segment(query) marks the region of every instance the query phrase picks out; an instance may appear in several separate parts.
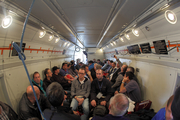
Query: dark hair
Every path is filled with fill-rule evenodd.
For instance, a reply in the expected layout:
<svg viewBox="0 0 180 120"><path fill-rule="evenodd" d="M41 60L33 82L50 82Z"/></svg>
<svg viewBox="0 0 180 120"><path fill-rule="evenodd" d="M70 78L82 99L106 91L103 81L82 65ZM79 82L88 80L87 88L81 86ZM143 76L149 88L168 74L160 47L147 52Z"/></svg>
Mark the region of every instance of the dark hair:
<svg viewBox="0 0 180 120"><path fill-rule="evenodd" d="M71 66L71 63L68 63L67 65L68 67Z"/></svg>
<svg viewBox="0 0 180 120"><path fill-rule="evenodd" d="M100 59L97 59L97 61L100 61Z"/></svg>
<svg viewBox="0 0 180 120"><path fill-rule="evenodd" d="M126 72L125 74L127 78L128 76L130 80L132 80L134 76L135 75L131 72Z"/></svg>
<svg viewBox="0 0 180 120"><path fill-rule="evenodd" d="M135 73L134 72L134 68L130 66L131 67L127 67L131 70L129 72Z"/></svg>
<svg viewBox="0 0 180 120"><path fill-rule="evenodd" d="M110 60L110 63L113 63L113 60Z"/></svg>
<svg viewBox="0 0 180 120"><path fill-rule="evenodd" d="M46 90L47 98L50 103L53 107L57 107L61 106L62 103L64 99L64 91L61 85L57 82L54 82L52 83L48 86Z"/></svg>
<svg viewBox="0 0 180 120"><path fill-rule="evenodd" d="M112 62L114 63L115 66L116 64L116 62Z"/></svg>
<svg viewBox="0 0 180 120"><path fill-rule="evenodd" d="M174 99L174 95L173 95L168 99L167 106L168 107L170 103L172 103Z"/></svg>
<svg viewBox="0 0 180 120"><path fill-rule="evenodd" d="M94 63L91 59L88 63Z"/></svg>
<svg viewBox="0 0 180 120"><path fill-rule="evenodd" d="M81 67L81 68L78 69L81 70L79 69L84 70L86 73L85 68Z"/></svg>
<svg viewBox="0 0 180 120"><path fill-rule="evenodd" d="M72 66L74 63L74 61L72 60L70 62Z"/></svg>
<svg viewBox="0 0 180 120"><path fill-rule="evenodd" d="M40 73L36 71L36 72L33 73L33 79L35 74L39 74Z"/></svg>
<svg viewBox="0 0 180 120"><path fill-rule="evenodd" d="M48 74L48 70L49 70L51 69L47 68L44 70L44 74L46 78L46 74Z"/></svg>
<svg viewBox="0 0 180 120"><path fill-rule="evenodd" d="M64 65L68 63L65 62L63 63L62 64L62 69Z"/></svg>
<svg viewBox="0 0 180 120"><path fill-rule="evenodd" d="M58 69L60 69L56 66L55 65L52 69L53 73Z"/></svg>
<svg viewBox="0 0 180 120"><path fill-rule="evenodd" d="M89 66L85 64L80 68L86 69L85 68Z"/></svg>

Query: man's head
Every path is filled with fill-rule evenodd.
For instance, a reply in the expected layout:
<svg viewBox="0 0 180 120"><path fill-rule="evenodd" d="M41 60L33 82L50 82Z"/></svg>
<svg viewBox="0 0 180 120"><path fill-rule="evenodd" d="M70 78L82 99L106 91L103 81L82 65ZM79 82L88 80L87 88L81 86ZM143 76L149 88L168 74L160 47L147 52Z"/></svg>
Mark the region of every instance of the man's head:
<svg viewBox="0 0 180 120"><path fill-rule="evenodd" d="M62 64L62 69L66 70L67 68L67 63L65 62L63 63Z"/></svg>
<svg viewBox="0 0 180 120"><path fill-rule="evenodd" d="M117 68L120 68L119 64L117 62Z"/></svg>
<svg viewBox="0 0 180 120"><path fill-rule="evenodd" d="M59 71L59 68L56 66L55 65L52 69L53 73L57 75L58 75Z"/></svg>
<svg viewBox="0 0 180 120"><path fill-rule="evenodd" d="M46 68L44 72L45 77L48 78L48 77L51 78L52 77L52 73L50 69L48 68Z"/></svg>
<svg viewBox="0 0 180 120"><path fill-rule="evenodd" d="M94 63L91 59L88 63L90 65Z"/></svg>
<svg viewBox="0 0 180 120"><path fill-rule="evenodd" d="M134 75L134 68L129 66L129 68L128 66L126 72L132 72Z"/></svg>
<svg viewBox="0 0 180 120"><path fill-rule="evenodd" d="M86 73L85 74L85 69L84 68L80 68L78 72L79 79L82 80L83 80Z"/></svg>
<svg viewBox="0 0 180 120"><path fill-rule="evenodd" d="M53 107L57 107L61 106L64 100L64 91L62 87L59 83L55 82L52 83L48 86L46 90L47 96L47 98L50 103Z"/></svg>
<svg viewBox="0 0 180 120"><path fill-rule="evenodd" d="M30 86L28 86L26 90L27 96L27 97L32 104L36 103L35 102L35 98L32 87ZM38 87L37 86L33 86L38 100L39 100L40 96L40 91Z"/></svg>
<svg viewBox="0 0 180 120"><path fill-rule="evenodd" d="M134 75L132 72L126 72L124 76L124 79L130 80L129 81L133 79Z"/></svg>
<svg viewBox="0 0 180 120"><path fill-rule="evenodd" d="M171 107L173 118L175 120L180 120L180 113L179 115L180 107L180 87L178 87L175 93L173 102L172 103Z"/></svg>
<svg viewBox="0 0 180 120"><path fill-rule="evenodd" d="M83 66L83 63L81 62L78 64L81 66Z"/></svg>
<svg viewBox="0 0 180 120"><path fill-rule="evenodd" d="M101 69L96 69L96 76L99 81L101 81L103 78L103 70Z"/></svg>
<svg viewBox="0 0 180 120"><path fill-rule="evenodd" d="M126 65L122 65L121 70L121 72L126 72L128 66Z"/></svg>
<svg viewBox="0 0 180 120"><path fill-rule="evenodd" d="M98 64L100 61L100 59L97 59Z"/></svg>
<svg viewBox="0 0 180 120"><path fill-rule="evenodd" d="M110 62L111 67L113 62L111 59Z"/></svg>
<svg viewBox="0 0 180 120"><path fill-rule="evenodd" d="M87 73L89 70L88 65L84 65L81 67L85 69L85 73Z"/></svg>
<svg viewBox="0 0 180 120"><path fill-rule="evenodd" d="M114 62L110 65L114 68L116 67L116 62Z"/></svg>
<svg viewBox="0 0 180 120"><path fill-rule="evenodd" d="M171 112L171 107L174 97L174 95L172 95L169 99L168 101L165 109L166 109L166 113L165 114L166 120L173 120L172 111Z"/></svg>
<svg viewBox="0 0 180 120"><path fill-rule="evenodd" d="M71 63L68 63L67 65L67 69L70 69L71 67Z"/></svg>
<svg viewBox="0 0 180 120"><path fill-rule="evenodd" d="M40 84L40 82L41 78L39 73L38 72L34 72L33 76L33 80L38 84Z"/></svg>
<svg viewBox="0 0 180 120"><path fill-rule="evenodd" d="M109 114L113 115L114 116L123 116L126 112L128 109L129 105L129 101L125 95L121 93L117 94L110 99L109 110Z"/></svg>

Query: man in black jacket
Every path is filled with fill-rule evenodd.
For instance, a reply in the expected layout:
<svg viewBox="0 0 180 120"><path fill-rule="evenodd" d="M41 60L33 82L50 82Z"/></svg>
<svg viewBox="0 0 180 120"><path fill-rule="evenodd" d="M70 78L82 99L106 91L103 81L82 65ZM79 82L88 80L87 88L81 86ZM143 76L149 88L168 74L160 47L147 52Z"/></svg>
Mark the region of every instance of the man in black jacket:
<svg viewBox="0 0 180 120"><path fill-rule="evenodd" d="M112 95L112 91L110 82L105 78L103 78L103 71L101 69L97 69L96 72L96 76L98 77L94 80L93 81L91 85L91 106L94 107L98 105L98 103L99 101L101 106L102 105L108 107L108 103Z"/></svg>
<svg viewBox="0 0 180 120"><path fill-rule="evenodd" d="M19 116L18 114L19 120L27 120L29 118L37 117L38 119L42 119L34 96L33 91L31 86L28 86L26 92L27 93L24 93L19 103ZM51 106L46 97L42 94L40 94L40 91L38 87L34 86L33 86L37 96L38 101L42 111L46 109L50 109L50 105Z"/></svg>
<svg viewBox="0 0 180 120"><path fill-rule="evenodd" d="M53 82L52 76L52 73L50 69L48 68L46 68L44 72L45 78L43 81L43 87L46 92L46 88Z"/></svg>
<svg viewBox="0 0 180 120"><path fill-rule="evenodd" d="M59 68L56 66L55 66L52 68L53 72L52 79L53 77L53 82L58 82L60 85L61 83L61 85L64 89L65 90L70 90L71 85L71 81L69 81L65 80L63 76L59 75Z"/></svg>
<svg viewBox="0 0 180 120"><path fill-rule="evenodd" d="M61 120L59 119L64 120L80 120L80 117L73 114L69 114L65 112L63 107L64 95L64 91L62 87L59 83L55 82L53 82L53 83L49 85L46 91L47 93L47 97L49 101L52 106L51 110L46 109L44 112L44 113L46 120Z"/></svg>

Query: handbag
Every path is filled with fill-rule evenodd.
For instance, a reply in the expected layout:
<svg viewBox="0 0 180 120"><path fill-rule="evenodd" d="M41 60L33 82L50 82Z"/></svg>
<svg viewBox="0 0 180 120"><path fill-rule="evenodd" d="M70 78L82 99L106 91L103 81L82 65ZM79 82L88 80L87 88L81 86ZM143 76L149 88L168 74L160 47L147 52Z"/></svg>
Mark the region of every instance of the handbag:
<svg viewBox="0 0 180 120"><path fill-rule="evenodd" d="M137 111L143 109L149 110L151 106L152 102L149 100L144 100L146 101L142 101L138 103L136 103L135 107L135 111Z"/></svg>

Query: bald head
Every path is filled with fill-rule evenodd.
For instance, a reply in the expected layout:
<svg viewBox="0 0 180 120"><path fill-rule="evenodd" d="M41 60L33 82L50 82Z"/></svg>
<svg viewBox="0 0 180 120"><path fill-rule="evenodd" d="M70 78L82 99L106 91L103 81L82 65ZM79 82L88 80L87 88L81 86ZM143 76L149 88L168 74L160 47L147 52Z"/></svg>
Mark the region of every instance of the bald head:
<svg viewBox="0 0 180 120"><path fill-rule="evenodd" d="M28 86L26 90L27 95L28 99L33 99L34 97L33 90L31 86ZM38 99L39 99L40 93L40 91L38 87L37 86L33 86L36 93Z"/></svg>
<svg viewBox="0 0 180 120"><path fill-rule="evenodd" d="M126 112L128 109L129 105L129 101L125 95L121 93L120 93L118 94L117 94L113 97L111 98L109 108L109 112L110 110L109 114L112 114L114 116L123 116Z"/></svg>

